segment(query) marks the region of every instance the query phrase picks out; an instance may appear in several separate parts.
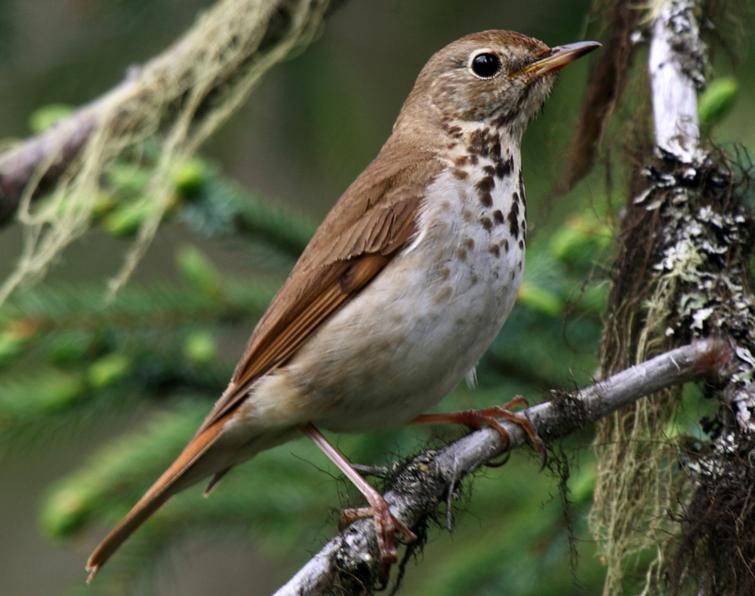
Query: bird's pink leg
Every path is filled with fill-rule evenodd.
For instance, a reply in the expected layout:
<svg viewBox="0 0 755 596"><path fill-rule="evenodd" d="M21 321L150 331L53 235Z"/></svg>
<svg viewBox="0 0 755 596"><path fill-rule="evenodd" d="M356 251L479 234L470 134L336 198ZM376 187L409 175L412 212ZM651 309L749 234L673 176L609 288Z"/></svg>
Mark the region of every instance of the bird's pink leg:
<svg viewBox="0 0 755 596"><path fill-rule="evenodd" d="M529 405L524 398L517 396L505 405L477 410L470 410L448 413L425 414L412 419L408 424L460 424L476 430L484 426L489 426L500 434L507 447L511 439L505 428L500 424L499 419L507 420L521 427L526 434L532 446L536 450L544 457L545 453L545 447L543 442L528 419L524 415L512 412L511 408Z"/></svg>
<svg viewBox="0 0 755 596"><path fill-rule="evenodd" d="M400 532L408 543L416 540L416 535L397 519L391 515L388 505L380 493L373 488L351 465L347 458L334 446L330 443L314 425L308 424L302 430L345 475L364 496L371 507L343 510L339 526L342 529L358 519L372 516L376 527L376 535L384 574L390 565L396 561L396 546L394 535L396 531Z"/></svg>

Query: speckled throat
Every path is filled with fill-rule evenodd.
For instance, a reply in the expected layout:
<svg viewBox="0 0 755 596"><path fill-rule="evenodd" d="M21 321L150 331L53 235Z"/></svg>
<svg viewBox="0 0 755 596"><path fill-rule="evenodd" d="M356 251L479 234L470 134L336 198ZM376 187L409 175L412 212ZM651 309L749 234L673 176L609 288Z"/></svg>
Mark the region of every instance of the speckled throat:
<svg viewBox="0 0 755 596"><path fill-rule="evenodd" d="M520 138L510 134L506 126L496 126L495 120L492 124L444 123L443 127L451 140L448 145L449 154L448 159L454 175L458 180L467 180L475 187L480 207L487 211L481 216L481 225L489 230L491 225L507 223L510 233L509 241L524 245L526 238L526 198L521 169L520 146Z"/></svg>

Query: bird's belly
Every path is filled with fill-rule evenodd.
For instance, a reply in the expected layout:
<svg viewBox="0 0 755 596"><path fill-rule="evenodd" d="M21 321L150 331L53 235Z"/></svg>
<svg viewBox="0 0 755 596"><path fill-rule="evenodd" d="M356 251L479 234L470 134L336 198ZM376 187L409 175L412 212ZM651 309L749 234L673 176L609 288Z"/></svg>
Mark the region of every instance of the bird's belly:
<svg viewBox="0 0 755 596"><path fill-rule="evenodd" d="M313 422L331 430L352 431L400 425L433 406L471 370L497 334L514 304L522 273L523 243L512 237L508 223L484 225L485 210L478 210L469 221L451 207L439 206L424 234L414 246L395 258L381 274L354 299L323 325L286 368L289 379L310 404Z"/></svg>

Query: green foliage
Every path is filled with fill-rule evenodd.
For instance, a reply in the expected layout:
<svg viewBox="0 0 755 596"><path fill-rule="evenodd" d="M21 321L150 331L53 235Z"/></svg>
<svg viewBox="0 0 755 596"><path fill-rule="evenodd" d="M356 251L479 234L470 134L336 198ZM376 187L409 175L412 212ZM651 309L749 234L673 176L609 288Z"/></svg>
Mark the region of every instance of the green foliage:
<svg viewBox="0 0 755 596"><path fill-rule="evenodd" d="M737 80L731 77L713 79L699 98L698 109L701 127L709 129L721 122L730 111L736 101L739 90Z"/></svg>
<svg viewBox="0 0 755 596"><path fill-rule="evenodd" d="M217 345L212 334L206 331L199 330L190 333L184 342L183 349L183 353L187 360L193 364L199 366L207 364L217 357Z"/></svg>
<svg viewBox="0 0 755 596"><path fill-rule="evenodd" d="M96 390L103 389L117 383L127 375L132 364L131 360L126 356L122 354L109 354L102 357L89 366L87 372L87 377L92 388Z"/></svg>
<svg viewBox="0 0 755 596"><path fill-rule="evenodd" d="M196 158L192 158L180 164L175 170L173 174L173 182L177 193L185 198L190 199L200 194L208 180L209 173L206 164L202 161Z"/></svg>
<svg viewBox="0 0 755 596"><path fill-rule="evenodd" d="M104 218L102 224L105 230L113 236L126 237L131 237L135 236L150 213L150 206L148 201L144 200L134 203L116 207Z"/></svg>
<svg viewBox="0 0 755 596"><path fill-rule="evenodd" d="M173 190L169 215L177 212L181 222L197 233L209 238L241 235L254 242L261 242L293 258L298 257L314 230L314 224L306 219L292 214L253 194L245 193L226 179L209 163L195 158L176 164L172 171ZM149 145L130 160L121 159L110 166L107 171L106 194L98 200L93 223L98 223L105 232L116 237L133 236L151 212L152 208L148 187L150 176L158 156Z"/></svg>
<svg viewBox="0 0 755 596"><path fill-rule="evenodd" d="M221 274L215 266L196 248L192 246L183 246L177 254L177 267L184 280L191 290L211 296L217 295L222 291L223 281Z"/></svg>
<svg viewBox="0 0 755 596"><path fill-rule="evenodd" d="M61 104L49 104L38 109L32 112L29 118L29 127L33 133L37 133L42 132L52 127L58 122L71 114L73 110L72 106Z"/></svg>

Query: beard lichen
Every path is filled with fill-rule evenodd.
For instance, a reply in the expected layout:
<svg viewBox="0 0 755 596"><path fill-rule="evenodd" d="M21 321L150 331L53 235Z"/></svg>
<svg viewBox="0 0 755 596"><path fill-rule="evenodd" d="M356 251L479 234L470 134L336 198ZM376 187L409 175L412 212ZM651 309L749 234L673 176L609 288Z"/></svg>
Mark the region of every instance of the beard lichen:
<svg viewBox="0 0 755 596"><path fill-rule="evenodd" d="M148 247L173 199L171 173L177 165L187 160L202 142L232 114L267 70L287 55L294 46L306 43L318 29L328 2L304 0L222 0L200 17L192 29L163 53L141 67L131 69L125 82L60 125L64 134L53 135L45 157L26 186L19 203L18 216L24 232L24 246L16 268L0 287L0 304L19 284L41 276L66 247L89 230L98 200L106 191L103 186L109 166L117 159L141 153L148 143L158 157L144 193L147 212L121 270L111 282L111 292L123 284ZM86 139L65 168L53 189L41 188L40 183L48 173L61 167L60 161L82 137ZM32 201L41 190L45 191L44 200Z"/></svg>
<svg viewBox="0 0 755 596"><path fill-rule="evenodd" d="M644 400L600 423L595 447L598 453L598 479L590 522L608 569L604 594L623 594L629 565L645 566L642 594L656 594L670 588L678 593L690 581L709 588L708 593L753 593L755 584L752 567L755 529L752 500L753 436L755 429L755 394L751 385L755 339L755 304L750 293L747 264L752 250L751 236L752 218L747 209L748 174L737 173L722 154L710 155L700 164L681 163L670 154L660 153L656 162L642 170L645 186L628 207L623 227L609 311L615 314L607 322L602 349L603 374L646 358L682 342L713 335L727 336L735 343L733 369L727 383L713 391L720 404L716 420L707 422L710 439L703 449L683 451L663 435L677 408L679 390L668 391ZM702 564L702 559L715 549L721 565Z"/></svg>

